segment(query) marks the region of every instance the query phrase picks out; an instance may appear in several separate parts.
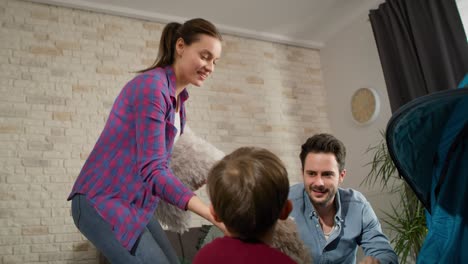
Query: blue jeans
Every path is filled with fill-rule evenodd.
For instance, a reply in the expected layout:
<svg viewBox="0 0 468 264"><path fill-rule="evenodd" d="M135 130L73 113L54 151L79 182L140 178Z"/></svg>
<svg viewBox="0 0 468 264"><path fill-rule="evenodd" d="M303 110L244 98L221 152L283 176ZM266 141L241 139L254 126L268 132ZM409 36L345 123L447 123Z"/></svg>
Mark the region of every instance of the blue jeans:
<svg viewBox="0 0 468 264"><path fill-rule="evenodd" d="M130 252L125 248L121 244L116 238L112 230L112 226L103 219L89 203L84 195L76 194L72 200L72 214L75 224L82 234L113 264L128 264L167 263L180 263L177 256L161 226L157 220L153 217L147 225L145 229Z"/></svg>

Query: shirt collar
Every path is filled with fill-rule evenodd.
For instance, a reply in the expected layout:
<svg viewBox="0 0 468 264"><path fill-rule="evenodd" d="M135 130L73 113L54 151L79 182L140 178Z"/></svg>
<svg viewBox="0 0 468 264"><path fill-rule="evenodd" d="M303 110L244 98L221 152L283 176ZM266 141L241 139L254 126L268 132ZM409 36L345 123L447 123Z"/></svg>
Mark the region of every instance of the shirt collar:
<svg viewBox="0 0 468 264"><path fill-rule="evenodd" d="M170 66L165 66L164 68L168 82L168 87L170 94L171 97L175 98L176 86L176 78L175 73L173 67L169 65ZM185 102L188 98L189 96L186 86L180 94L179 94L181 101L181 102Z"/></svg>
<svg viewBox="0 0 468 264"><path fill-rule="evenodd" d="M341 222L345 221L340 217L342 216L342 212L341 208L342 208L341 204L340 193L340 188L338 188L335 198L335 203L337 210L335 217L336 220Z"/></svg>
<svg viewBox="0 0 468 264"><path fill-rule="evenodd" d="M318 213L316 211L304 186L304 193L306 213L311 217L313 216L318 217ZM339 187L334 200L337 210L337 211L335 215L335 220L339 222L343 222L343 220L341 217L342 213L341 212L340 190L340 188Z"/></svg>

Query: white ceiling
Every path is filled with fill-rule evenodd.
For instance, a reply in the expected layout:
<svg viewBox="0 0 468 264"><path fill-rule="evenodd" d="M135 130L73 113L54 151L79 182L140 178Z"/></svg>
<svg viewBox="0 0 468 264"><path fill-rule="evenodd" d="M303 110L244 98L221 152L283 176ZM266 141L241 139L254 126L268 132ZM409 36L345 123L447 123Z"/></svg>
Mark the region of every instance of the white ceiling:
<svg viewBox="0 0 468 264"><path fill-rule="evenodd" d="M367 16L369 9L375 8L384 0L236 0L228 1L222 0L30 0L36 2L89 10L144 19L165 23L174 21L181 22L194 17L202 17L211 21L224 33L310 48L322 48L328 39L354 20L360 16Z"/></svg>

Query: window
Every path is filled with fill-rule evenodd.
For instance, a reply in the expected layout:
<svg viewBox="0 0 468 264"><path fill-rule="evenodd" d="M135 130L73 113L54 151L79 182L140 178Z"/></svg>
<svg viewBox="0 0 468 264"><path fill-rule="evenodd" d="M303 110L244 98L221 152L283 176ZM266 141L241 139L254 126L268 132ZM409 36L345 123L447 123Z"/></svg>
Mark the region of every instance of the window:
<svg viewBox="0 0 468 264"><path fill-rule="evenodd" d="M465 31L466 36L467 34L467 42L468 40L468 0L456 0L457 5L459 10L460 15Z"/></svg>

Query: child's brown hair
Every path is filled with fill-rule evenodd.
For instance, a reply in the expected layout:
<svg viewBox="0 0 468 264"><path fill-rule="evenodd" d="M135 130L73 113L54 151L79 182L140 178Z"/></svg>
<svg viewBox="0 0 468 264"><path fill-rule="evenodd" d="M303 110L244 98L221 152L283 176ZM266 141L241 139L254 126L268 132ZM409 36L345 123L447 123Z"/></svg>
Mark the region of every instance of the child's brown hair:
<svg viewBox="0 0 468 264"><path fill-rule="evenodd" d="M214 211L219 219L224 223L229 232L233 233L243 239L256 239L263 235L274 226L280 216L287 199L289 191L289 183L287 171L281 160L274 154L266 149L253 147L242 147L229 154L216 164L212 168L209 173L207 183L208 192Z"/></svg>

